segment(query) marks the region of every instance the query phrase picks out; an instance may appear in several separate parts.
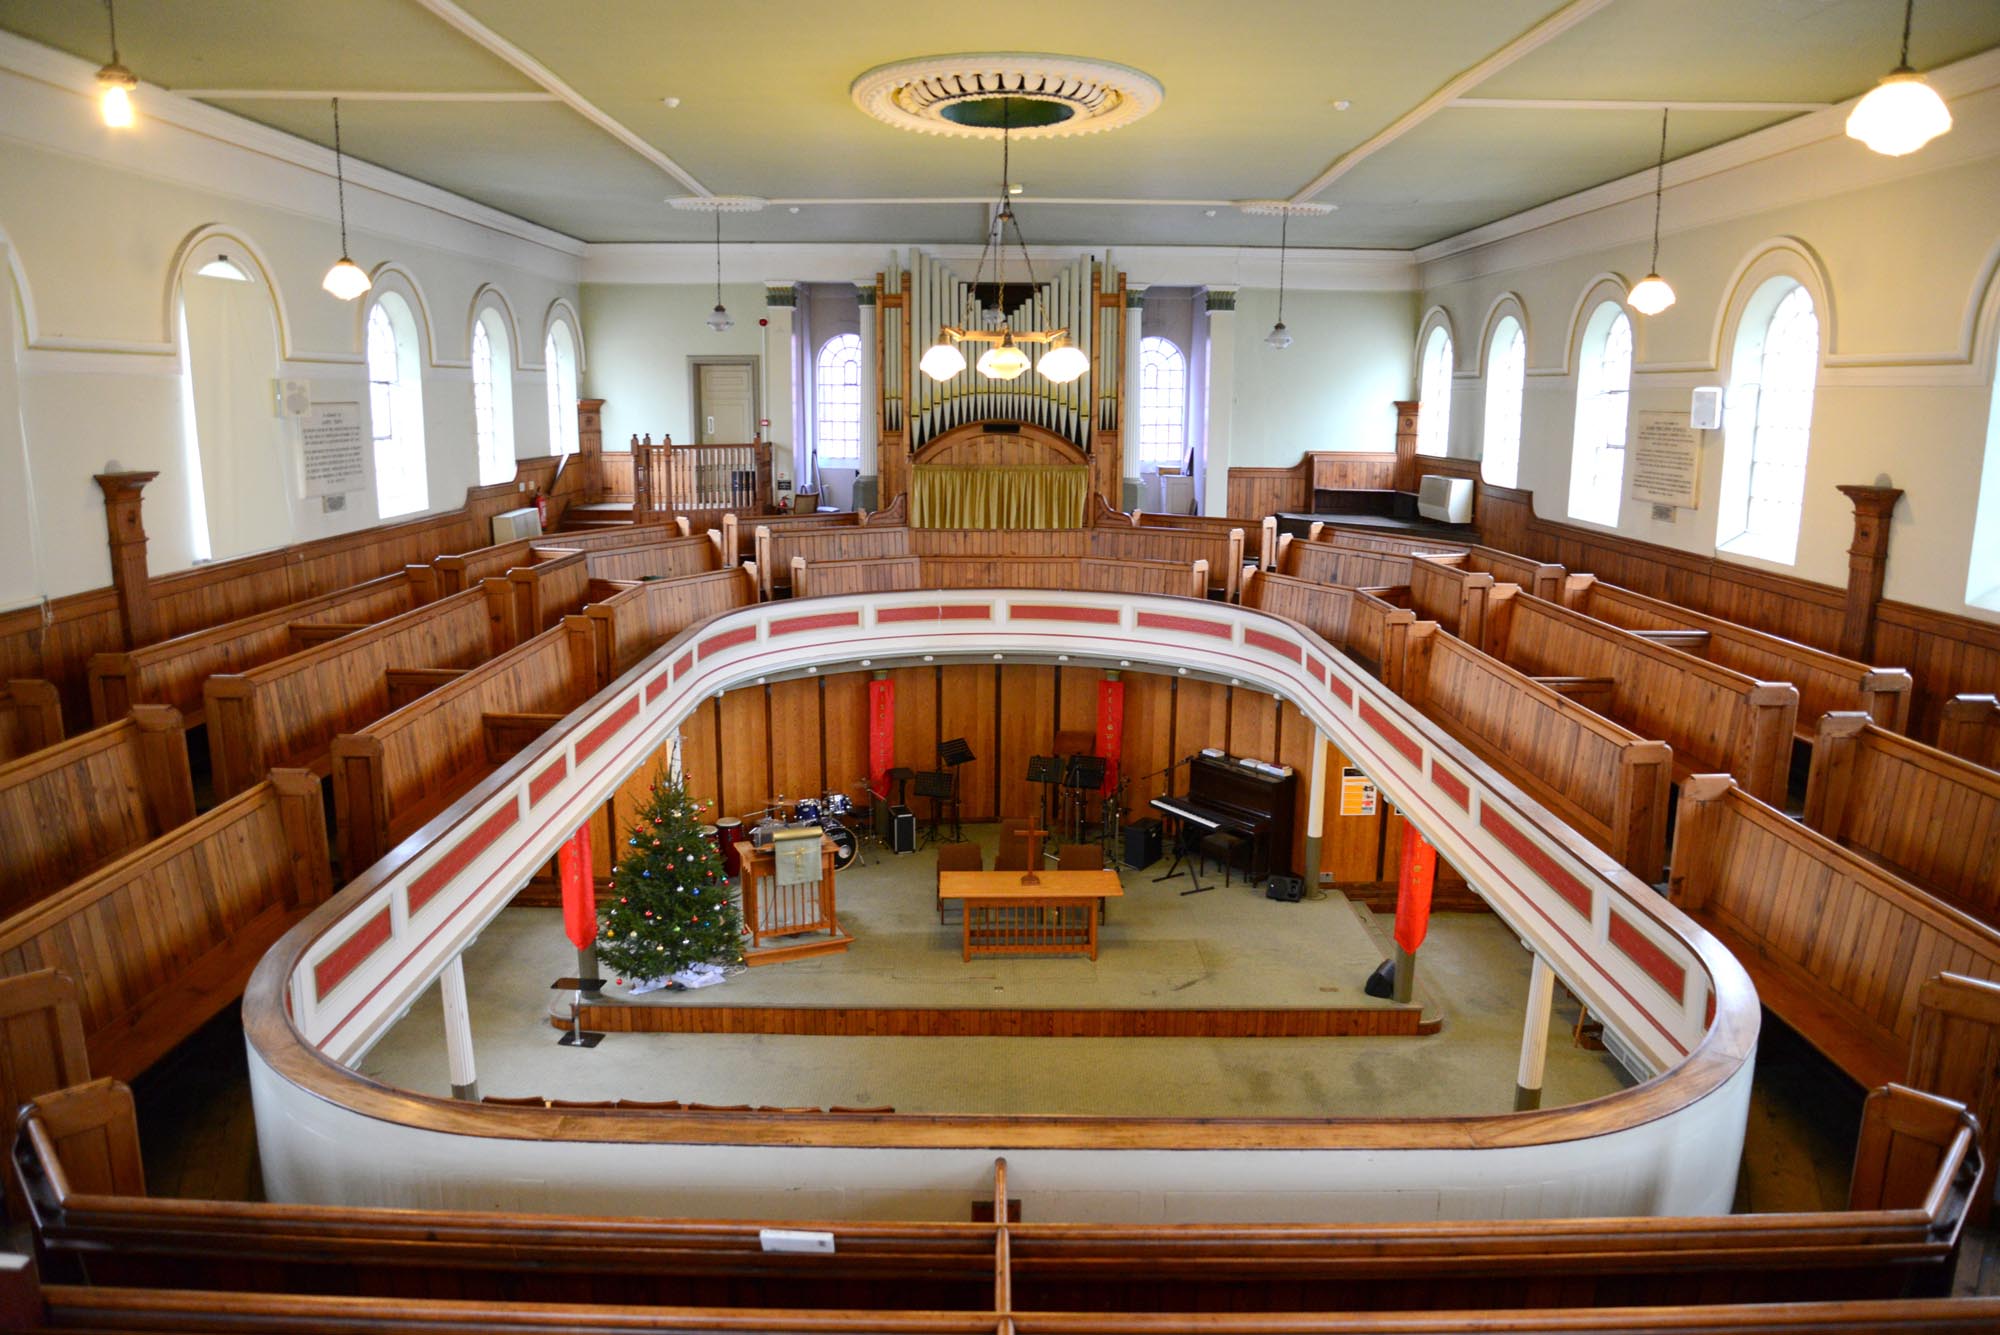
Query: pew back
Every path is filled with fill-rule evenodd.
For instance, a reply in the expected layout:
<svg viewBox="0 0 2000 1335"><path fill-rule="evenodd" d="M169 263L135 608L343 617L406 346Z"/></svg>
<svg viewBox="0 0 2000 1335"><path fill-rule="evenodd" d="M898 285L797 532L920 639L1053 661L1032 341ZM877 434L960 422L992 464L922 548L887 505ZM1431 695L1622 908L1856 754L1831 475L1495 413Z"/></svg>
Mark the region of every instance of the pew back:
<svg viewBox="0 0 2000 1335"><path fill-rule="evenodd" d="M45 680L22 678L0 683L0 762L15 759L62 740L64 733L60 694L54 684Z"/></svg>
<svg viewBox="0 0 2000 1335"><path fill-rule="evenodd" d="M590 577L599 580L634 581L649 579L672 579L719 569L722 563L714 543L705 534L686 537L669 537L653 543L586 552Z"/></svg>
<svg viewBox="0 0 2000 1335"><path fill-rule="evenodd" d="M1938 738L1938 748L1989 769L2000 770L2000 700L1993 695L1962 694L1944 703Z"/></svg>
<svg viewBox="0 0 2000 1335"><path fill-rule="evenodd" d="M1243 605L1286 617L1305 625L1334 647L1346 646L1349 639L1349 619L1358 591L1346 586L1323 584L1271 572L1256 572L1246 577L1241 596Z"/></svg>
<svg viewBox="0 0 2000 1335"><path fill-rule="evenodd" d="M1465 569L1455 563L1464 558L1441 558L1422 556L1411 559L1407 582L1410 592L1410 608L1417 617L1434 621L1446 631L1476 646L1484 645L1486 618L1495 582L1493 574Z"/></svg>
<svg viewBox="0 0 2000 1335"><path fill-rule="evenodd" d="M1408 639L1415 617L1409 608L1396 605L1383 595L1395 592L1387 589L1356 589L1353 594L1348 615L1348 638L1345 647L1351 656L1374 672L1385 685L1400 694L1404 689Z"/></svg>
<svg viewBox="0 0 2000 1335"><path fill-rule="evenodd" d="M2000 1167L2000 984L1947 972L1926 980L1919 993L1918 1012L1904 1084L1963 1103L1981 1129L1983 1175L1972 1195L1967 1221L1982 1226L1991 1218L1996 1167Z"/></svg>
<svg viewBox="0 0 2000 1335"><path fill-rule="evenodd" d="M803 557L794 557L791 568L791 586L794 599L922 589L924 560L913 556L886 558L809 562Z"/></svg>
<svg viewBox="0 0 2000 1335"><path fill-rule="evenodd" d="M1408 585L1412 556L1365 549L1344 543L1316 542L1287 535L1280 539L1277 567L1279 573L1314 582L1359 587L1379 587Z"/></svg>
<svg viewBox="0 0 2000 1335"><path fill-rule="evenodd" d="M582 613L596 624L595 645L598 680L610 682L657 647L696 622L718 613L758 602L757 574L750 567L738 566L673 581L650 581L619 591L603 601L587 605Z"/></svg>

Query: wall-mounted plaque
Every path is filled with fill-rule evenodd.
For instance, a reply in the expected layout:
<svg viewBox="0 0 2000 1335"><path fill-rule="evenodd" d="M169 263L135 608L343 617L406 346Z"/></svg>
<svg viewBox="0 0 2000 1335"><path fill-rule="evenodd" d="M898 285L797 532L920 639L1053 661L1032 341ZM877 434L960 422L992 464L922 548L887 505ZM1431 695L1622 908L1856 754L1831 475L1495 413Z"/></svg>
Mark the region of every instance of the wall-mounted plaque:
<svg viewBox="0 0 2000 1335"><path fill-rule="evenodd" d="M1641 502L1687 508L1696 507L1701 433L1691 426L1688 412L1644 411L1635 413L1631 436L1628 442L1627 481L1630 497Z"/></svg>
<svg viewBox="0 0 2000 1335"><path fill-rule="evenodd" d="M352 402L315 403L300 421L300 471L302 496L323 496L359 490L367 485L367 436L359 403Z"/></svg>

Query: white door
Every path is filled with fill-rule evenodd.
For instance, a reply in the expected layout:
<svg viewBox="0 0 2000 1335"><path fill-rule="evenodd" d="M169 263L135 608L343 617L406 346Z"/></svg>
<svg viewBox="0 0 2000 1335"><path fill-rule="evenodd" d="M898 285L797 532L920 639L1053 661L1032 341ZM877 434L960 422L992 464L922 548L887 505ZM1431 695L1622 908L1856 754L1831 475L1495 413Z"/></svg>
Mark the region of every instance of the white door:
<svg viewBox="0 0 2000 1335"><path fill-rule="evenodd" d="M755 433L753 402L753 367L745 362L698 365L697 437L700 444L737 444L751 441Z"/></svg>

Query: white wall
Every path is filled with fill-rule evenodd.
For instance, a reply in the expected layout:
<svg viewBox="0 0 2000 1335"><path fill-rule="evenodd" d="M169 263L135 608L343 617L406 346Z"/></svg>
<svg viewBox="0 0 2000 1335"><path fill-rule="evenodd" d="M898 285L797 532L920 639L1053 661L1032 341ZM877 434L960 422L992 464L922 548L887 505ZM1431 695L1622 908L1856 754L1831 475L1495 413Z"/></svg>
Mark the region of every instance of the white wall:
<svg viewBox="0 0 2000 1335"><path fill-rule="evenodd" d="M361 334L365 302L343 303L320 291L320 278L339 252L330 153L222 113L149 92L137 127L114 133L97 121L83 64L10 37L0 48L0 251L10 250L21 280L17 416L8 410L8 374L0 378L0 505L31 497L36 524L15 523L0 509L0 605L12 606L105 585L110 581L101 495L90 475L111 468L160 471L145 493L150 565L155 574L185 568L194 560L184 453L175 280L185 246L220 231L230 252L255 262L277 296L283 362L264 374L306 379L317 401L366 401ZM364 166L351 170L347 192L352 256L366 269L392 263L416 289L424 325L425 409L431 508L455 509L477 477L469 369L471 307L482 285L496 285L515 317L516 450L521 458L547 453L541 350L546 316L557 301L575 305L580 245L427 186ZM288 500L294 542L375 524L373 487L350 495L345 511L329 513L293 490ZM7 424L15 420L24 439L13 442Z"/></svg>
<svg viewBox="0 0 2000 1335"><path fill-rule="evenodd" d="M592 361L582 389L585 396L604 399L603 432L607 449L625 449L633 435L650 434L657 443L666 433L683 443L694 442L689 358L699 356L765 357L765 287L763 283L725 282L721 298L736 323L727 333L717 333L704 324L715 304L715 285L667 283L584 283L581 290L582 316L593 340ZM791 354L788 345L776 354L788 364ZM770 404L764 402L761 415L771 417Z"/></svg>
<svg viewBox="0 0 2000 1335"><path fill-rule="evenodd" d="M1687 410L1692 386L1726 384L1729 331L1722 315L1757 257L1778 248L1791 256L1780 263L1823 287L1821 355L1799 549L1793 566L1732 556L1730 560L1844 586L1852 510L1838 484L1888 484L1906 490L1894 516L1886 596L1936 609L2000 619L1964 601L1982 467L1988 488L2000 487L2000 461L1985 458L1994 373L1995 266L2000 244L2000 59L1980 57L1956 67L1946 85L1956 129L1905 160L1884 159L1843 136L1837 107L1669 166L1660 265L1679 300L1658 317L1636 316L1632 410ZM1572 343L1578 303L1594 280L1608 273L1627 283L1646 271L1652 209L1648 180L1606 187L1423 251L1424 307L1442 306L1453 327L1457 368L1450 437L1452 455L1477 457L1482 426L1484 334L1495 301L1516 293L1525 311L1529 343L1519 486L1533 490L1539 515L1565 521L1576 383ZM1698 507L1664 524L1628 497L1617 530L1622 535L1706 554L1714 553L1723 434L1710 431L1703 449Z"/></svg>
<svg viewBox="0 0 2000 1335"><path fill-rule="evenodd" d="M1285 322L1295 341L1280 352L1263 344L1277 317L1278 294L1274 288L1245 288L1238 291L1234 334L1236 345L1231 466L1289 466L1310 450L1394 450L1395 402L1413 394L1413 366L1409 350L1419 309L1416 293L1388 291L1287 291L1284 304Z"/></svg>

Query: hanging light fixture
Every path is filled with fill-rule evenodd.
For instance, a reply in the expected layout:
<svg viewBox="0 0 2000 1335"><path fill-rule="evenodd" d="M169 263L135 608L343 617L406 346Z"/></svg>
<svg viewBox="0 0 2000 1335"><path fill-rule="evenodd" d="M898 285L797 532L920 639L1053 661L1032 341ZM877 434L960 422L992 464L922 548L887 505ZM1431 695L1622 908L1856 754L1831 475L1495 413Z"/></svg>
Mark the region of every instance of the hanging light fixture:
<svg viewBox="0 0 2000 1335"><path fill-rule="evenodd" d="M372 282L366 272L349 258L344 201L344 157L341 142L338 97L332 99L334 129L337 187L341 243L341 257L326 273L322 285L325 291L343 301L353 301L372 287Z"/></svg>
<svg viewBox="0 0 2000 1335"><path fill-rule="evenodd" d="M1010 223L1027 272L1030 291L1036 286L1031 259L1011 202L1010 145L1011 103L1002 103L1003 168L998 202L970 292L979 290L990 255L995 260L999 291L1000 320L998 328L989 330L944 326L939 341L927 349L917 365L932 380L945 381L962 372L967 363L958 343L973 342L990 344L974 365L980 375L1008 382L1027 372L1032 362L1020 344L1041 344L1049 347L1036 369L1052 383L1069 383L1084 374L1091 364L1087 353L1070 343L1067 329L1013 331L1008 317L1005 230Z"/></svg>
<svg viewBox="0 0 2000 1335"><path fill-rule="evenodd" d="M136 76L119 62L116 34L114 0L106 0L112 60L97 71L101 115L105 125L114 128L130 128L134 123L135 117L131 96L139 84Z"/></svg>
<svg viewBox="0 0 2000 1335"><path fill-rule="evenodd" d="M1281 214L1280 283L1278 293L1278 309L1276 322L1263 341L1273 350L1283 350L1291 346L1294 340L1283 320L1283 312L1285 291L1286 257L1288 245L1288 226L1290 213L1288 209Z"/></svg>
<svg viewBox="0 0 2000 1335"><path fill-rule="evenodd" d="M1914 0L1907 0L1899 65L1855 105L1846 122L1846 134L1880 154L1899 157L1914 152L1932 139L1952 129L1953 120L1943 100L1908 63Z"/></svg>
<svg viewBox="0 0 2000 1335"><path fill-rule="evenodd" d="M722 270L721 235L721 209L717 208L715 214L716 304L706 320L707 326L718 335L733 329L734 320L723 304L721 290Z"/></svg>
<svg viewBox="0 0 2000 1335"><path fill-rule="evenodd" d="M1653 230L1652 260L1648 274L1628 291L1627 302L1633 309L1646 316L1658 314L1674 304L1676 295L1671 287L1658 273L1660 216L1667 137L1668 111L1663 107L1659 156L1656 168L1655 215Z"/></svg>

